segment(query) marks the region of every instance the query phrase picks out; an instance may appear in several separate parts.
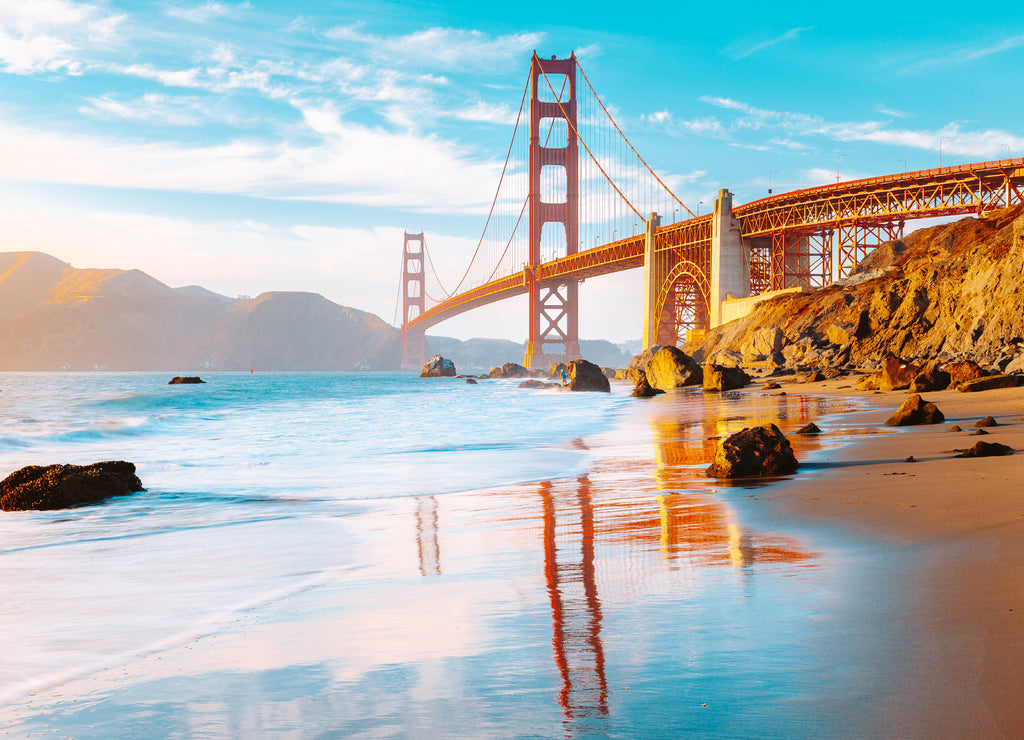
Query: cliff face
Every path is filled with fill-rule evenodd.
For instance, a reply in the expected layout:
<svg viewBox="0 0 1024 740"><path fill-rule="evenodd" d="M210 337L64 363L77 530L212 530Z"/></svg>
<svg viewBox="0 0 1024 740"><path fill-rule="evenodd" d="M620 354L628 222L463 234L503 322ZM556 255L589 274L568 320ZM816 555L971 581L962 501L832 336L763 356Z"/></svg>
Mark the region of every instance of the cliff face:
<svg viewBox="0 0 1024 740"><path fill-rule="evenodd" d="M686 346L686 352L728 364L763 362L792 368L851 364L870 368L890 354L906 359L972 359L987 366L1008 370L1024 368L1024 324L1024 208L1015 208L914 232L901 241L886 243L869 255L849 278L813 292L786 295L757 304L750 315L711 332L703 343Z"/></svg>
<svg viewBox="0 0 1024 740"><path fill-rule="evenodd" d="M376 316L332 303L316 293L268 293L251 300L236 301L195 286L175 290L137 270L78 270L48 255L32 252L0 253L0 370L175 370L198 369L233 370L319 370L398 369L401 357L401 335Z"/></svg>

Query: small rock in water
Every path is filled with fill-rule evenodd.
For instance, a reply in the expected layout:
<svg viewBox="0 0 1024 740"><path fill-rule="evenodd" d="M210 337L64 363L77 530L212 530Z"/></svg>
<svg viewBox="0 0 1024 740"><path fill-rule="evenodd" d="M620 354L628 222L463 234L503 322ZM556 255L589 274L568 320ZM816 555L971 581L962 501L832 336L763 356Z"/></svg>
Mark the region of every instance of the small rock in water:
<svg viewBox="0 0 1024 740"><path fill-rule="evenodd" d="M466 384L478 384L477 380L473 378L466 378Z"/></svg>
<svg viewBox="0 0 1024 740"><path fill-rule="evenodd" d="M452 360L445 358L438 354L431 357L423 367L420 374L420 378L435 377L455 377L457 373L456 368Z"/></svg>
<svg viewBox="0 0 1024 740"><path fill-rule="evenodd" d="M557 383L551 383L533 379L529 379L519 384L518 388L533 389L542 389L557 388L562 387Z"/></svg>
<svg viewBox="0 0 1024 740"><path fill-rule="evenodd" d="M184 384L199 384L206 383L198 376L177 376L168 382L169 385Z"/></svg>
<svg viewBox="0 0 1024 740"><path fill-rule="evenodd" d="M977 436L987 435L991 434L983 429L977 429L977 430L973 432L968 436Z"/></svg>
<svg viewBox="0 0 1024 740"><path fill-rule="evenodd" d="M949 429L948 431L953 432L958 432L962 431L962 429L959 425L955 424L953 424Z"/></svg>
<svg viewBox="0 0 1024 740"><path fill-rule="evenodd" d="M1013 454L1014 450L1010 447L1003 444L991 442L979 441L972 448L965 450L955 457L964 458L996 456L1003 456Z"/></svg>
<svg viewBox="0 0 1024 740"><path fill-rule="evenodd" d="M770 390L781 389L781 385L778 383L773 381L765 384L763 387L764 390Z"/></svg>
<svg viewBox="0 0 1024 740"><path fill-rule="evenodd" d="M916 460L913 455L909 456L905 459L905 462L909 463L913 463L917 461Z"/></svg>
<svg viewBox="0 0 1024 740"><path fill-rule="evenodd" d="M813 434L817 434L821 432L821 429L817 425L813 423L809 423L797 431L796 434L806 435Z"/></svg>
<svg viewBox="0 0 1024 740"><path fill-rule="evenodd" d="M978 428L999 426L997 422L992 416L987 416L975 423L974 426Z"/></svg>
<svg viewBox="0 0 1024 740"><path fill-rule="evenodd" d="M706 469L707 477L724 478L785 475L796 471L798 463L789 442L776 425L769 424L749 429L745 429L730 436L719 443L713 464Z"/></svg>

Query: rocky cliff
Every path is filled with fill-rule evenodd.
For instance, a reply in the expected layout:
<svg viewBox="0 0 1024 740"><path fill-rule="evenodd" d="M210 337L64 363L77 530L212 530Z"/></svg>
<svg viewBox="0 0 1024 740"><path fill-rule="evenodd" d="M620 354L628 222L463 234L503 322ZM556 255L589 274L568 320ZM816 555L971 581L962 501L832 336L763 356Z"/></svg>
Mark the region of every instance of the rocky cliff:
<svg viewBox="0 0 1024 740"><path fill-rule="evenodd" d="M689 344L683 351L720 364L760 365L766 369L855 366L874 369L889 355L911 360L939 359L945 361L972 359L987 367L1010 372L1024 369L1024 208L1014 208L913 232L902 240L885 243L865 258L850 277L818 290L781 296L759 303L750 315L709 333L703 342Z"/></svg>
<svg viewBox="0 0 1024 740"><path fill-rule="evenodd" d="M232 370L317 370L398 369L401 357L401 334L375 315L333 304L320 295L305 293L267 293L250 300L234 300L195 286L174 289L137 270L76 269L48 255L36 252L0 252L0 370L173 370L196 369Z"/></svg>

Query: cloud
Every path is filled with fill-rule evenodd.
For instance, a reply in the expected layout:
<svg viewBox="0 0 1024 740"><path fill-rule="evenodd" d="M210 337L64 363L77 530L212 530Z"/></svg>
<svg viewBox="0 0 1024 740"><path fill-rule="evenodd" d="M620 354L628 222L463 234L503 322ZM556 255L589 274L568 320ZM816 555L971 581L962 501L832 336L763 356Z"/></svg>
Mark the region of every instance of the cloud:
<svg viewBox="0 0 1024 740"><path fill-rule="evenodd" d="M732 55L734 59L739 60L757 53L780 43L787 41L794 40L803 32L813 30L815 27L796 27L789 30L779 36L735 52Z"/></svg>
<svg viewBox="0 0 1024 740"><path fill-rule="evenodd" d="M244 2L236 5L220 2L211 1L199 5L186 7L175 5L168 8L165 12L167 16L181 19L193 23L202 24L218 18L228 17L236 13L238 9L247 9L251 6L249 2Z"/></svg>
<svg viewBox="0 0 1024 740"><path fill-rule="evenodd" d="M0 69L13 74L27 75L46 72L62 72L79 75L84 67L81 52L82 48L109 42L124 19L125 15L108 13L94 5L63 0L31 0L31 2L0 2Z"/></svg>
<svg viewBox="0 0 1024 740"><path fill-rule="evenodd" d="M890 59L887 63L888 66L899 66L901 74L911 74L918 73L932 69L952 67L971 63L980 59L1018 49L1024 46L1024 34L1017 34L982 44L947 47L937 52L933 49L929 50L927 55L913 63L908 63L907 56Z"/></svg>
<svg viewBox="0 0 1024 740"><path fill-rule="evenodd" d="M899 118L905 118L912 117L910 113L890 108L888 108L882 104L877 104L874 109L877 112L889 116Z"/></svg>
<svg viewBox="0 0 1024 740"><path fill-rule="evenodd" d="M671 135L692 135L723 139L727 137L726 129L719 120L713 117L708 117L697 119L676 119L672 113L666 110L641 115L641 119Z"/></svg>
<svg viewBox="0 0 1024 740"><path fill-rule="evenodd" d="M933 151L938 151L942 140L942 150L950 154L977 157L995 157L1008 146L1011 150L1024 150L1024 138L999 130L962 130L959 124L951 123L938 130L921 130L893 128L885 121L833 122L816 115L759 108L728 97L701 97L703 102L737 114L727 127L733 133L766 130L778 130L784 132L788 141L802 137L822 137L836 141L861 141Z"/></svg>
<svg viewBox="0 0 1024 740"><path fill-rule="evenodd" d="M161 94L150 93L133 100L119 100L111 96L87 98L87 105L80 106L79 110L82 114L105 120L119 120L167 126L196 126L213 119L213 115L197 97L173 97Z"/></svg>
<svg viewBox="0 0 1024 740"><path fill-rule="evenodd" d="M507 125L514 125L517 117L511 107L505 104L494 105L481 101L455 112L454 117L460 120Z"/></svg>
<svg viewBox="0 0 1024 740"><path fill-rule="evenodd" d="M397 37L379 36L362 32L361 26L344 26L331 29L325 33L329 39L365 46L368 54L398 64L432 65L445 68L455 68L469 64L479 67L494 68L519 60L523 54L539 46L543 41L543 33L521 33L493 37L479 31L436 27Z"/></svg>
<svg viewBox="0 0 1024 740"><path fill-rule="evenodd" d="M498 162L476 160L466 151L435 136L423 136L410 132L392 133L379 128L357 125L343 120L333 106L296 103L314 142L301 144L286 140L268 142L237 140L210 146L192 146L170 143L133 143L110 137L87 136L65 131L47 131L0 122L0 178L124 188L158 189L196 193L221 193L264 198L358 204L442 213L484 213L501 169Z"/></svg>

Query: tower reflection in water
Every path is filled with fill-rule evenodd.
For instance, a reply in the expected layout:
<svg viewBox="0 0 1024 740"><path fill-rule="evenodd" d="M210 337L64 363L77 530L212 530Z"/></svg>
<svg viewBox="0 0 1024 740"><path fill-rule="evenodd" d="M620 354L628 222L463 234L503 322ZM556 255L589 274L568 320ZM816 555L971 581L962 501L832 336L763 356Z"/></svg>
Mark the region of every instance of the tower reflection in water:
<svg viewBox="0 0 1024 740"><path fill-rule="evenodd" d="M544 573L551 606L553 656L562 684L558 697L568 734L598 732L609 713L609 692L602 635L602 594L617 604L643 593L679 593L679 578L687 579L687 569L727 566L743 577L757 565L774 564L789 568L817 568L815 556L790 538L753 533L744 528L727 502L717 496L701 472L714 456L718 438L754 423L776 422L788 427L809 417L804 399L770 401L730 417L722 404L704 410L701 421L684 423L672 414L649 418L654 450L653 471L650 460L610 460L597 464L591 473L570 481L539 483L543 522ZM804 452L816 442L800 440Z"/></svg>

